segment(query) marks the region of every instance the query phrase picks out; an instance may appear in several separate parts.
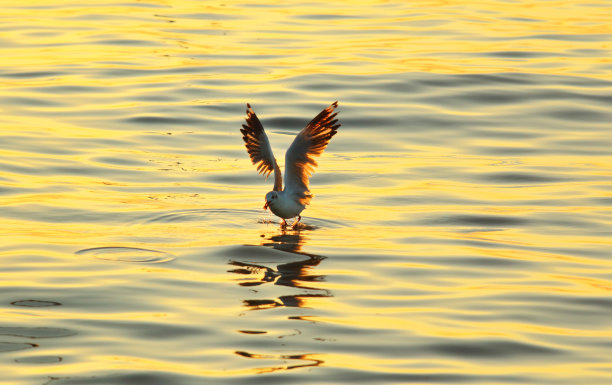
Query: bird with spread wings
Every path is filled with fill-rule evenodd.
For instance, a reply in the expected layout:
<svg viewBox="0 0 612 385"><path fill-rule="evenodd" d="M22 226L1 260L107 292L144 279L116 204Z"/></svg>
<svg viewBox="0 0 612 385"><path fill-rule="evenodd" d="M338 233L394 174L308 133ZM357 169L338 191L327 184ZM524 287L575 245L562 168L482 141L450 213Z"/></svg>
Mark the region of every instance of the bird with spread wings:
<svg viewBox="0 0 612 385"><path fill-rule="evenodd" d="M257 166L257 171L267 177L274 172L274 189L266 194L264 209L270 208L273 213L283 219L281 225L286 226L286 219L298 217L293 225L295 229L301 218L300 214L310 202L312 198L309 188L309 179L317 165L314 157L318 156L324 151L332 137L336 134L340 124L335 118L338 113L334 111L338 106L337 100L322 111L299 132L285 154L285 173L284 178L285 184L283 189L283 178L271 148L269 140L262 125L257 116L249 104L247 104L246 116L246 122L241 130L247 150L253 164Z"/></svg>

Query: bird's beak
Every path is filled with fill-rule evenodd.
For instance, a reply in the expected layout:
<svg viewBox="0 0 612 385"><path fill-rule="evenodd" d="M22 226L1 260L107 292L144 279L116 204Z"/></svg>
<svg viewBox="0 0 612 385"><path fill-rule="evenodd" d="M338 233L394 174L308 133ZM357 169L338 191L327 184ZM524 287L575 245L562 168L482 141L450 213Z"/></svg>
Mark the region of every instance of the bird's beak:
<svg viewBox="0 0 612 385"><path fill-rule="evenodd" d="M266 201L263 207L264 210L267 210L270 202L268 201Z"/></svg>

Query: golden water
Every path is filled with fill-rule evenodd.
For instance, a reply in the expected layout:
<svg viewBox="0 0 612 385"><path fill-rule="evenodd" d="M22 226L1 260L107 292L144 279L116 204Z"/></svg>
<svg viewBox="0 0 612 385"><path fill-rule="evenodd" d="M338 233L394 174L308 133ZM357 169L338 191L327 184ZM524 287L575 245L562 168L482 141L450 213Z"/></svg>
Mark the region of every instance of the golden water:
<svg viewBox="0 0 612 385"><path fill-rule="evenodd" d="M612 15L609 2L528 1L368 1L318 2L88 1L59 1L0 2L0 267L0 364L3 380L10 384L357 384L483 383L488 384L609 384L612 380L612 211ZM321 158L310 186L315 196L299 230L281 230L277 219L260 208L272 182L261 179L247 157L239 131L249 101L266 128L280 164L293 137L317 112L338 99L342 126Z"/></svg>

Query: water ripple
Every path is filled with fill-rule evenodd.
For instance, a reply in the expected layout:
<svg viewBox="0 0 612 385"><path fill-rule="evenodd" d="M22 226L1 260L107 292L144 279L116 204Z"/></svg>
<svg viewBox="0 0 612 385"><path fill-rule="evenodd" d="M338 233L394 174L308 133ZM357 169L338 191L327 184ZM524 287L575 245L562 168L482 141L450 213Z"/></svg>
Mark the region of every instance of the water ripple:
<svg viewBox="0 0 612 385"><path fill-rule="evenodd" d="M74 254L90 256L97 259L111 261L137 263L162 263L174 260L176 257L171 254L165 252L154 250L140 248L126 247L94 247L96 248L91 248L79 250Z"/></svg>
<svg viewBox="0 0 612 385"><path fill-rule="evenodd" d="M42 307L57 306L61 306L62 304L58 302L53 301L35 300L17 300L19 301L14 301L10 303L15 306L28 307Z"/></svg>
<svg viewBox="0 0 612 385"><path fill-rule="evenodd" d="M535 356L541 356L558 355L562 353L562 350L542 346L511 341L479 341L471 342L463 341L465 342L450 343L430 344L417 348L420 350L436 354L440 354L461 357L461 358L472 357L483 359L490 359L494 360L500 358L509 359L509 358L530 360Z"/></svg>

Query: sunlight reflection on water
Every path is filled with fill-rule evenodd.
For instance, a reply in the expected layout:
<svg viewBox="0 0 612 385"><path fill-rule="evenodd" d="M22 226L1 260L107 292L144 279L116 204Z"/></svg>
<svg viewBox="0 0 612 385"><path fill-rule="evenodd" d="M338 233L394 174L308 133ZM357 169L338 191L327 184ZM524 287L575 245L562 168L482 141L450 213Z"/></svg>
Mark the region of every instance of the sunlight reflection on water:
<svg viewBox="0 0 612 385"><path fill-rule="evenodd" d="M490 2L471 4L371 1L278 4L261 2L138 1L102 0L93 4L30 2L2 8L0 79L3 113L0 119L0 187L3 267L0 348L4 378L12 384L130 384L377 383L609 384L611 369L609 357L612 266L610 259L612 180L610 24L606 3ZM315 196L299 230L280 229L278 219L260 209L271 182L265 182L250 163L239 134L247 101L255 105L279 161L295 135L315 114L338 99L342 126L319 161L310 185Z"/></svg>

